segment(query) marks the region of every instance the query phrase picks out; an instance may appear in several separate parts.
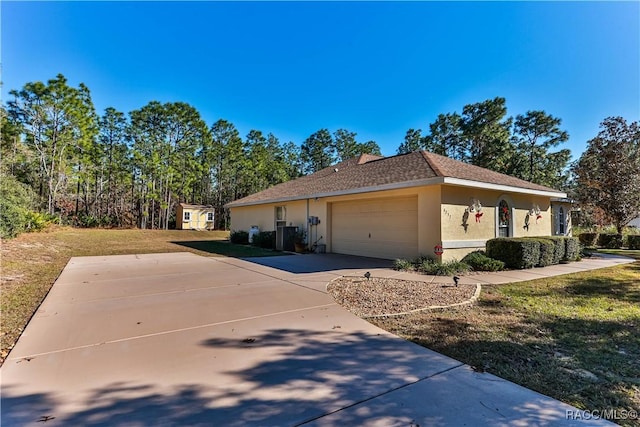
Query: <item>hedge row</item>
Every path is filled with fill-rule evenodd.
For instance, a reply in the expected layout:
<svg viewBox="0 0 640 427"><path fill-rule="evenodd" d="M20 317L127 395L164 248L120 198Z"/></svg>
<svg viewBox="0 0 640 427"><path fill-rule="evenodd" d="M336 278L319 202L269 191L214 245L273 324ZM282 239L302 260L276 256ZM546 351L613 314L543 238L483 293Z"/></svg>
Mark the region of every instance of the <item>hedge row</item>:
<svg viewBox="0 0 640 427"><path fill-rule="evenodd" d="M598 246L610 249L619 249L627 245L631 250L631 245L637 245L637 242L640 238L638 235L631 235L625 236L621 234L611 233L605 233L585 232L587 233L582 233L578 236L581 244L586 247L591 247Z"/></svg>
<svg viewBox="0 0 640 427"><path fill-rule="evenodd" d="M504 262L506 267L520 269L536 267L540 267L557 264L563 261L574 261L579 259L580 249L578 238L568 237L554 236L552 237L516 238L498 238L487 241L486 246L486 252L489 257Z"/></svg>
<svg viewBox="0 0 640 427"><path fill-rule="evenodd" d="M640 250L640 235L629 235L628 238L628 248L631 249L636 250Z"/></svg>

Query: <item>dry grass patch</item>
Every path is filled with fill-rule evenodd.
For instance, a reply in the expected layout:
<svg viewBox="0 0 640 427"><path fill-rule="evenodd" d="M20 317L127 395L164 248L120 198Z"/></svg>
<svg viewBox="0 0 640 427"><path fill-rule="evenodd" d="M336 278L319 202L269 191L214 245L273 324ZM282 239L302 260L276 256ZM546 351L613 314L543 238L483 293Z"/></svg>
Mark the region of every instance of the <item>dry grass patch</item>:
<svg viewBox="0 0 640 427"><path fill-rule="evenodd" d="M632 264L540 280L504 285L483 286L481 297L474 306L441 312L425 312L394 318L370 320L380 327L422 345L467 363L481 371L487 371L580 408L589 410L620 409L630 410L640 408L640 261ZM640 420L616 420L623 425L640 425Z"/></svg>

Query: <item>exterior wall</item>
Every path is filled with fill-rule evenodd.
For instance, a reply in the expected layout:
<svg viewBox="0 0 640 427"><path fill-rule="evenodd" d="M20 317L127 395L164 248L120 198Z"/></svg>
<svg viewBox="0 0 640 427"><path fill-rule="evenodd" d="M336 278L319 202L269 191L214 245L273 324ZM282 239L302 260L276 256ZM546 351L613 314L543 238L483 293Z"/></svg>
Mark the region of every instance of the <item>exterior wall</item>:
<svg viewBox="0 0 640 427"><path fill-rule="evenodd" d="M572 236L572 218L571 211L572 207L570 202L551 202L551 213L552 217L551 226L551 234L556 235ZM560 207L562 207L564 215L565 224L565 228L564 233L561 232L560 227Z"/></svg>
<svg viewBox="0 0 640 427"><path fill-rule="evenodd" d="M511 221L510 237L541 236L551 235L551 229L553 221L549 197L515 193L504 193L499 191L487 190L456 186L442 186L441 223L443 254L441 258L444 261L463 258L466 254L479 249L484 249L487 240L498 237L498 217L497 206L502 198L509 204ZM482 216L476 221L475 213L469 212L465 222L466 211L472 203L474 199L479 200L482 205ZM542 219L536 220L536 214L531 215L530 210L536 206L539 206ZM526 226L526 219L529 215L528 226Z"/></svg>
<svg viewBox="0 0 640 427"><path fill-rule="evenodd" d="M355 194L231 208L232 230L248 230L253 225L257 225L261 231L270 231L275 229L275 206L285 206L287 225L303 227L307 232L309 246L316 242L327 245L327 252L332 252L331 217L333 203L345 201L370 200L382 198L417 196L418 251L415 255L423 255L435 257L434 247L441 243L444 249L442 256L438 258L444 261L462 258L468 253L485 247L486 240L497 237L497 205L502 197L509 203L511 220L511 237L552 235L553 221L549 197L504 192L449 185L434 185L430 186ZM465 212L475 198L482 203L482 216L477 223L474 213L469 213L468 218L464 221ZM536 221L535 215L529 217L529 225L525 228L525 219L535 205L540 207L542 218ZM310 226L307 222L308 216L317 216L321 222L316 226Z"/></svg>
<svg viewBox="0 0 640 427"><path fill-rule="evenodd" d="M251 226L258 226L260 231L275 231L276 227L275 217L276 207L280 206L284 206L286 210L286 225L291 226L306 227L307 220L306 207L306 199L299 201L293 201L231 208L231 230L236 231L249 231Z"/></svg>
<svg viewBox="0 0 640 427"><path fill-rule="evenodd" d="M213 230L215 226L215 221L207 221L207 214L210 212L214 212L214 208L195 208L183 207L179 205L176 210L176 229L193 230ZM191 216L190 221L184 221L184 212L189 212Z"/></svg>
<svg viewBox="0 0 640 427"><path fill-rule="evenodd" d="M308 242L310 246L314 243L325 244L327 252L332 252L331 219L333 203L345 201L370 200L395 197L417 196L418 202L418 253L414 255L424 254L433 255L433 247L440 242L440 186L425 187L383 191L286 202L231 208L231 229L248 231L252 225L256 225L263 231L275 230L275 206L283 206L287 209L286 220L288 225L303 227L307 230ZM321 222L317 225L311 226L307 224L307 216L317 216Z"/></svg>

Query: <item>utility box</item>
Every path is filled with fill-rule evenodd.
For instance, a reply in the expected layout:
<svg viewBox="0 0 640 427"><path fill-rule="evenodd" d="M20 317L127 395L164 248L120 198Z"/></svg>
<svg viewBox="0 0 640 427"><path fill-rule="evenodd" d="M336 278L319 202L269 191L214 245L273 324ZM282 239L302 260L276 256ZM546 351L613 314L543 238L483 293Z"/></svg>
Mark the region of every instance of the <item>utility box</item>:
<svg viewBox="0 0 640 427"><path fill-rule="evenodd" d="M248 241L249 243L253 243L254 236L258 234L259 234L260 231L258 226L254 225L252 225L249 230L248 235Z"/></svg>
<svg viewBox="0 0 640 427"><path fill-rule="evenodd" d="M295 249L294 241L297 230L297 227L293 226L278 226L276 230L276 250L285 251L294 251Z"/></svg>

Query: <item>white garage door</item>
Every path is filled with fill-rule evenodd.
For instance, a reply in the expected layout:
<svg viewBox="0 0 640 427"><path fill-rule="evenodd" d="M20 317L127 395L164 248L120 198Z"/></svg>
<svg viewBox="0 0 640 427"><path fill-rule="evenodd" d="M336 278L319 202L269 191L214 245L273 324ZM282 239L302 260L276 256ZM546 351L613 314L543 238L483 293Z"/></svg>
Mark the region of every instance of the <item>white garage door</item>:
<svg viewBox="0 0 640 427"><path fill-rule="evenodd" d="M413 258L418 255L417 214L417 197L405 197L342 202L332 204L332 252L338 253L389 259L402 258Z"/></svg>

